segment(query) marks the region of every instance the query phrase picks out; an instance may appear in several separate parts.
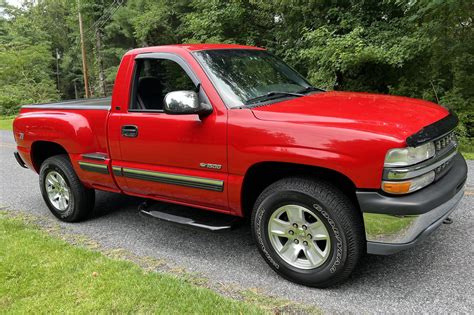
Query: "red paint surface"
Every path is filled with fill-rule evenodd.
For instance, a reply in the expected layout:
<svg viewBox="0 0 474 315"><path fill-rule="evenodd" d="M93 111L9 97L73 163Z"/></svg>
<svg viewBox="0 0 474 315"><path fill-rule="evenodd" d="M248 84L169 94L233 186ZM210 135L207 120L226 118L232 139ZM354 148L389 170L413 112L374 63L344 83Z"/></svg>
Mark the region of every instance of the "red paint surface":
<svg viewBox="0 0 474 315"><path fill-rule="evenodd" d="M14 123L14 132L20 154L28 166L32 168L31 146L37 141L47 141L59 144L68 152L78 176L87 186L208 209L213 211L228 212L238 215L242 214L241 197L242 183L249 168L262 162L282 162L315 166L334 170L348 177L357 188L376 189L380 188L384 157L388 149L405 146L405 139L426 126L447 116L449 112L440 106L424 101L409 98L359 93L337 92L319 93L252 109L227 109L211 82L191 54L194 50L219 49L261 49L247 46L198 44L194 45L175 45L135 49L125 55L120 65L113 92L111 111L89 110L67 110L23 109ZM161 113L128 113L131 83L135 55L148 52L164 52L178 55L185 60L198 78L214 109L211 115L201 120L195 115L174 116ZM111 165L214 179L224 180L224 192L218 192L120 177L113 177ZM77 162L82 160L81 153L106 152L108 159L102 163L108 165L110 174L106 175L81 170ZM139 126L138 138L125 138L121 136L120 127L127 124ZM200 162L221 164L223 169L215 170L200 168ZM23 141L18 138L19 132L25 133Z"/></svg>

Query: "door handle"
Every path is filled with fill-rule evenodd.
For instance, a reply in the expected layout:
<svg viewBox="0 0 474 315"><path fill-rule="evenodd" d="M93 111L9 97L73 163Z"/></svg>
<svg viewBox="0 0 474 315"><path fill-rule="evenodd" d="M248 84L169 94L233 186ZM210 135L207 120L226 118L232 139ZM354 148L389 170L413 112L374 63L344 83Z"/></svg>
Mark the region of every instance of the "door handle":
<svg viewBox="0 0 474 315"><path fill-rule="evenodd" d="M138 127L134 125L124 125L123 127L122 125L121 132L122 136L126 137L130 137L133 138L138 136Z"/></svg>

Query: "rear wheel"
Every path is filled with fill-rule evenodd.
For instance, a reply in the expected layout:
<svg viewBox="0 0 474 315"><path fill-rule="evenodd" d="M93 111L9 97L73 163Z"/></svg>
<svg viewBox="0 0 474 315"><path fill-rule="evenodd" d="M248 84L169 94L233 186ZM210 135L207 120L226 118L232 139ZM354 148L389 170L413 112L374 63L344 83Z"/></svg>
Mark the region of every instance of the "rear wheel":
<svg viewBox="0 0 474 315"><path fill-rule="evenodd" d="M51 212L58 218L63 221L70 222L74 222L82 220L92 211L95 200L95 193L93 189L86 188L80 181L75 172L67 155L58 155L46 159L41 166L39 180L40 187L43 198Z"/></svg>
<svg viewBox="0 0 474 315"><path fill-rule="evenodd" d="M294 282L315 287L326 287L337 283L347 278L353 270L365 249L365 245L362 220L360 215L349 199L340 191L329 183L306 178L287 178L274 183L264 190L256 201L252 217L252 230L260 252L269 265L278 273L284 277Z"/></svg>

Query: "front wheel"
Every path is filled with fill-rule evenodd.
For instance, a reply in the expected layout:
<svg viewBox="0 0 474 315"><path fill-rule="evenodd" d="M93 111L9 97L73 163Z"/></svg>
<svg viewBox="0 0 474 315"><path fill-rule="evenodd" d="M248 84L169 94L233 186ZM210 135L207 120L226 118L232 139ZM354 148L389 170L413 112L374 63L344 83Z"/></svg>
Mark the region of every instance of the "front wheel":
<svg viewBox="0 0 474 315"><path fill-rule="evenodd" d="M43 198L51 212L58 218L63 221L70 222L74 222L82 220L92 211L95 200L95 193L93 189L86 188L81 182L75 172L67 155L58 155L46 159L42 164L40 169L39 180L40 187Z"/></svg>
<svg viewBox="0 0 474 315"><path fill-rule="evenodd" d="M358 261L364 252L365 247L362 218L347 196L331 184L323 181L318 181L308 178L287 178L274 183L264 190L255 203L252 219L252 231L260 252L269 265L278 273L291 281L313 287L327 287L335 284L347 278L354 269Z"/></svg>

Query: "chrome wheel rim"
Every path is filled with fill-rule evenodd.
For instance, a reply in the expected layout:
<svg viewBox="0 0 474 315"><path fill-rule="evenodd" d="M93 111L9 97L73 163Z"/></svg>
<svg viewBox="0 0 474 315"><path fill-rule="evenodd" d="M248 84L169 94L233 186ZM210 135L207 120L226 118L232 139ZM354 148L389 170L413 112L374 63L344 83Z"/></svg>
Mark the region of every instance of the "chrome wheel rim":
<svg viewBox="0 0 474 315"><path fill-rule="evenodd" d="M328 259L331 248L330 236L326 227L318 215L314 212L304 207L297 205L286 205L277 209L272 215L269 221L268 227L268 231L270 242L277 254L286 262L294 267L302 269L313 269L319 267Z"/></svg>
<svg viewBox="0 0 474 315"><path fill-rule="evenodd" d="M62 212L66 211L69 205L70 199L70 190L64 178L58 172L54 171L50 171L47 175L45 179L45 186L49 201L58 211Z"/></svg>

